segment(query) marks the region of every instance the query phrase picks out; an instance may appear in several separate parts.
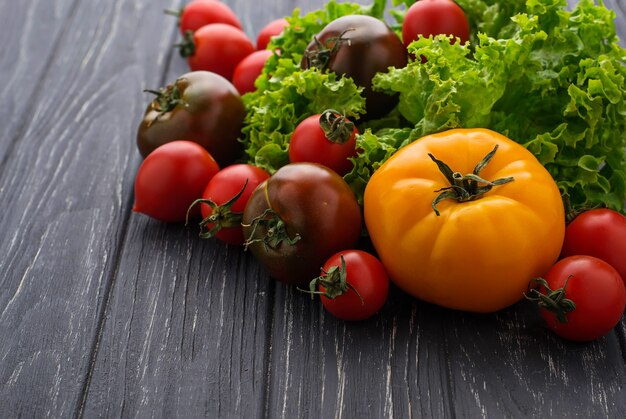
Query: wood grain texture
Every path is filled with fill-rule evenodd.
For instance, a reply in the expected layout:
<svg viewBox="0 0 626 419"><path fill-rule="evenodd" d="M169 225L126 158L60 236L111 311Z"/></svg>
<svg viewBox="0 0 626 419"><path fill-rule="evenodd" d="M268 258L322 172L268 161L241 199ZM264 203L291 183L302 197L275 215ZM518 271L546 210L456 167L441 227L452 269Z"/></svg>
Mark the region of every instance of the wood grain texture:
<svg viewBox="0 0 626 419"><path fill-rule="evenodd" d="M416 301L395 288L380 315L361 323L343 323L326 314L319 302L289 287L272 282L252 256L238 248L198 239L196 228L162 224L132 212L134 175L140 160L134 141L136 127L149 98L142 90L162 86L188 70L185 63L169 46L179 38L173 19L162 14L163 8L177 9L183 0L117 0L98 2L28 0L0 3L0 35L13 47L0 50L0 320L0 417L333 417L337 418L424 417L623 417L626 413L626 321L605 338L584 345L565 342L546 332L532 305L524 302L494 315L476 315L451 311ZM313 0L263 0L252 5L248 0L224 0L235 10L252 39L269 20L291 14L296 6L307 12L323 4ZM626 8L621 0L606 0L604 4L616 11L618 34L625 40Z"/></svg>

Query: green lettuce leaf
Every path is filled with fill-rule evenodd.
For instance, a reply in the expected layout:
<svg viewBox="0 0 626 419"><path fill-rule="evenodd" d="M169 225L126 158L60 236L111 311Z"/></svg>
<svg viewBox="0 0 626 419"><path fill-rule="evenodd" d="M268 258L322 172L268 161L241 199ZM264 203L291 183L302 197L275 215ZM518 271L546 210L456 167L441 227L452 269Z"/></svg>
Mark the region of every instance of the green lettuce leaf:
<svg viewBox="0 0 626 419"><path fill-rule="evenodd" d="M466 46L451 44L446 37L422 38L408 46L412 53L428 58L426 63L413 62L403 69L396 69L376 77L373 85L380 90L400 93L399 111L410 123L408 142L428 134L458 127L478 127L491 128L526 146L546 167L575 207L607 206L623 212L626 198L625 178L626 116L626 53L619 45L613 22L614 12L589 0L581 0L572 11L567 10L565 0L528 0L524 2L502 1L458 0L468 10L490 10L500 16L488 25L483 24L474 17L475 24L486 31L477 35L477 42ZM375 134L380 144L396 145L396 138L382 131ZM381 163L369 156L361 156L362 161Z"/></svg>

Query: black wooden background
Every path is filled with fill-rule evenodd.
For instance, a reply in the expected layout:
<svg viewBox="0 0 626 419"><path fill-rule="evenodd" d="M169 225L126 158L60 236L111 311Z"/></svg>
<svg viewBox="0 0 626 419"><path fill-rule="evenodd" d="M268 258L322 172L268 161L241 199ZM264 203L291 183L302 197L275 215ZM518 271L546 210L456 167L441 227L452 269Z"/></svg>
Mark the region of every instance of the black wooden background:
<svg viewBox="0 0 626 419"><path fill-rule="evenodd" d="M377 418L388 417L624 417L626 413L626 323L604 338L589 344L569 344L546 332L531 305L523 302L496 315L476 315L445 310L416 301L393 289L387 306L371 320L352 324L335 320L307 296L270 280L252 256L237 248L198 239L196 228L162 224L132 212L134 175L140 162L134 139L136 127L149 98L142 90L162 86L187 70L185 62L169 47L179 38L174 20L161 10L181 6L182 0L1 0L0 5L0 289L0 417L314 417ZM252 38L269 20L290 14L297 5L305 12L321 7L321 0L225 0L237 13ZM626 39L626 7L622 0L605 0L606 5L615 10L621 39Z"/></svg>

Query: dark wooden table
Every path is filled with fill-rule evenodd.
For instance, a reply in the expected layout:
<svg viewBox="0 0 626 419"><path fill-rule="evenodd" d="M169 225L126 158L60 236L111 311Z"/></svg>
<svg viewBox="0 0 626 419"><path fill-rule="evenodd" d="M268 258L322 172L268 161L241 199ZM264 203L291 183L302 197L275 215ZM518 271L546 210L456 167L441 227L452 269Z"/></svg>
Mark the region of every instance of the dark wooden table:
<svg viewBox="0 0 626 419"><path fill-rule="evenodd" d="M476 315L447 310L418 302L393 288L387 306L371 320L353 324L334 320L317 302L291 288L272 282L251 255L238 248L199 239L196 228L162 224L132 212L134 175L141 161L134 142L135 129L149 98L141 89L162 86L187 70L185 62L169 47L179 38L172 18L164 15L162 9L180 7L181 0L117 0L113 1L45 0L0 1L0 337L0 417L282 417L286 418L479 417L626 417L626 322L604 338L589 344L570 344L547 333L531 304L523 302L494 315ZM251 37L270 19L290 14L297 5L305 12L321 6L320 0L226 0L238 14ZM605 0L606 5L615 10L621 39L626 39L626 8L622 0Z"/></svg>

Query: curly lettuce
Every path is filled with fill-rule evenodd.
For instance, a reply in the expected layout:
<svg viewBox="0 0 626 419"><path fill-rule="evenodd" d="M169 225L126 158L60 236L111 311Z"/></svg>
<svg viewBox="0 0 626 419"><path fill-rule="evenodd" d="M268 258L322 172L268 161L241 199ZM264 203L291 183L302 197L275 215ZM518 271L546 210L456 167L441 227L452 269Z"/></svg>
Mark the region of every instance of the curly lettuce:
<svg viewBox="0 0 626 419"><path fill-rule="evenodd" d="M409 50L417 56L427 57L427 63L412 62L405 68L378 75L373 83L377 89L400 94L399 111L410 123L404 130L409 142L424 135L456 127L489 127L525 145L545 166L574 207L606 206L623 212L626 198L626 80L625 50L620 47L613 22L614 12L589 0L581 0L572 11L566 10L566 0L526 0L523 13L516 12L516 7L506 8L512 26L501 25L495 35L509 34L505 37L495 37L482 32L477 35L477 44L463 46L450 43L446 37L422 38L410 45ZM370 157L365 155L356 160L358 168L349 175L350 182L360 184L367 181L367 172L375 170ZM397 136L376 132L377 142L397 146ZM459 0L460 4L489 3L476 0ZM514 2L498 2L504 5Z"/></svg>
<svg viewBox="0 0 626 419"><path fill-rule="evenodd" d="M341 16L352 14L365 14L381 18L385 7L386 0L377 0L369 6L353 3L338 3L332 0L321 9L302 16L297 8L291 16L286 18L289 24L281 36L273 37L268 48L279 51L270 58L255 85L257 90L243 96L247 111L243 132L243 140L249 161L271 173L288 163L288 143L297 124L310 115L323 112L328 109L335 109L350 117L356 118L364 113L365 99L361 96L362 87L357 87L350 77L340 77L333 73L323 73L316 69L304 70L300 69L300 62L305 48L317 33L331 21Z"/></svg>
<svg viewBox="0 0 626 419"><path fill-rule="evenodd" d="M409 45L410 53L427 58L425 64L418 60L401 69L393 69L374 78L375 89L399 94L399 104L388 116L360 125L359 148L353 171L345 177L360 199L371 174L398 149L424 135L456 127L478 127L494 129L526 146L546 167L575 208L606 206L623 212L626 199L626 52L619 44L614 23L615 14L600 1L580 0L573 9L568 9L567 0L456 0L468 16L473 34L469 45L451 44L446 37L422 38ZM370 6L332 1L321 9L302 16L297 9L289 19L290 25L281 36L274 38L270 47L281 50L270 59L257 83L257 91L243 96L248 110L242 139L250 161L272 172L288 162L288 141L297 124L311 114L334 108L356 118L364 113L364 102L361 91L350 78L313 70L301 70L299 64L306 45L330 21L347 14L369 14L380 18L391 15L397 19L396 29L401 25L405 10L415 0L392 0L392 6L385 10L386 0L377 0Z"/></svg>

